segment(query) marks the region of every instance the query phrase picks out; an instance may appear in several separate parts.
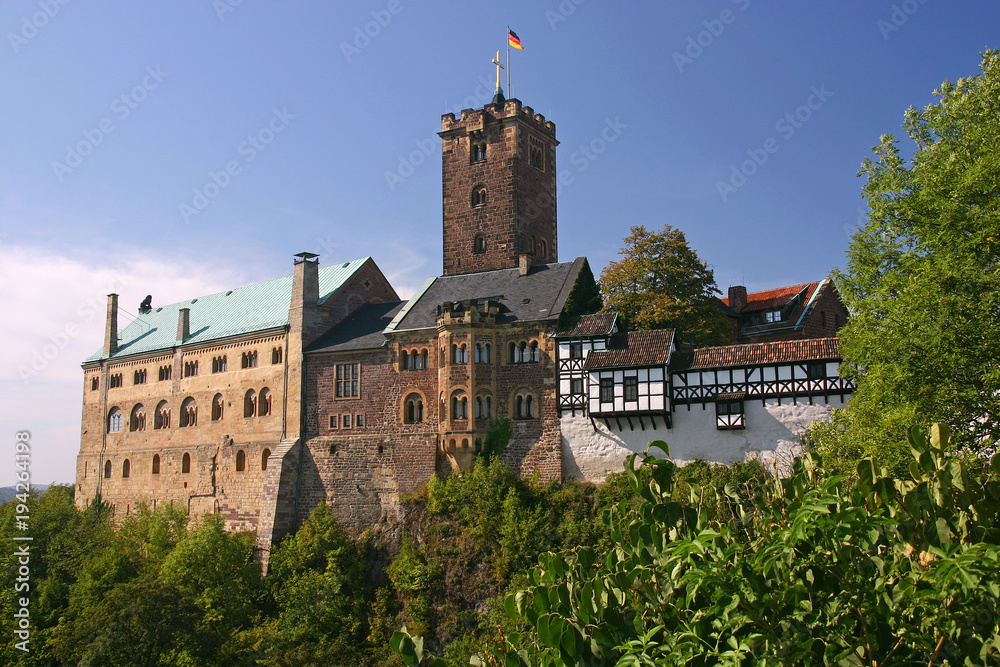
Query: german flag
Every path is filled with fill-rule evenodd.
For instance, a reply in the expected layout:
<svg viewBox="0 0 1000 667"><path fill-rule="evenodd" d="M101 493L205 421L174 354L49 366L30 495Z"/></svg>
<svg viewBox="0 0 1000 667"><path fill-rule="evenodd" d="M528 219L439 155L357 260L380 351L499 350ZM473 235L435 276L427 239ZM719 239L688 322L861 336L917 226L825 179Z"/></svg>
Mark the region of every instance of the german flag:
<svg viewBox="0 0 1000 667"><path fill-rule="evenodd" d="M508 42L509 46L515 48L519 50L523 50L523 47L519 38L516 33L508 28Z"/></svg>

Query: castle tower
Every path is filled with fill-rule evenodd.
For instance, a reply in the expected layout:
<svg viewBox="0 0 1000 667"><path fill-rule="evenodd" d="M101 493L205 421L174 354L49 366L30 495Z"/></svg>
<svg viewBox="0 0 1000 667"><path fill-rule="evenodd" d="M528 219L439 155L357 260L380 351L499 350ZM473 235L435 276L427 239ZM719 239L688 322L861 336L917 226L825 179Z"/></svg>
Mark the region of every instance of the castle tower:
<svg viewBox="0 0 1000 667"><path fill-rule="evenodd" d="M555 125L516 99L505 100L499 87L493 101L480 109L464 109L459 120L451 113L442 116L443 184L443 276L518 267L521 256L530 264L557 262L556 171L556 150Z"/></svg>

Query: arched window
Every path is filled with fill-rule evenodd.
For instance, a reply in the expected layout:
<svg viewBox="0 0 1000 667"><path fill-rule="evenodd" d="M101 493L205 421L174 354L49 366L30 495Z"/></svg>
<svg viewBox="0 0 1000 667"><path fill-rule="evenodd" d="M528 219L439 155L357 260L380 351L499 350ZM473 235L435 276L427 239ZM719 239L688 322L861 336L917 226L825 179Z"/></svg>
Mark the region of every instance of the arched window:
<svg viewBox="0 0 1000 667"><path fill-rule="evenodd" d="M530 361L536 363L540 361L540 351L538 343L536 341L532 341L530 345Z"/></svg>
<svg viewBox="0 0 1000 667"><path fill-rule="evenodd" d="M270 391L266 386L260 392L258 402L258 416L267 416L271 414L271 407L272 403Z"/></svg>
<svg viewBox="0 0 1000 667"><path fill-rule="evenodd" d="M412 370L412 360L408 352L405 349L401 354L401 366L403 370Z"/></svg>
<svg viewBox="0 0 1000 667"><path fill-rule="evenodd" d="M476 363L482 363L486 364L490 363L490 357L491 347L489 343L478 343L476 346L475 359Z"/></svg>
<svg viewBox="0 0 1000 667"><path fill-rule="evenodd" d="M522 363L526 363L530 362L531 358L531 354L528 346L526 342L521 342L519 346L519 361Z"/></svg>
<svg viewBox="0 0 1000 667"><path fill-rule="evenodd" d="M261 458L261 471L267 470L268 463L271 453L269 449L265 448L262 453Z"/></svg>
<svg viewBox="0 0 1000 667"><path fill-rule="evenodd" d="M195 400L191 397L188 397L182 402L179 426L182 428L187 427L192 427L197 425L197 408Z"/></svg>
<svg viewBox="0 0 1000 667"><path fill-rule="evenodd" d="M151 473L155 475L160 474L160 457L158 454L154 454L153 458L152 463Z"/></svg>
<svg viewBox="0 0 1000 667"><path fill-rule="evenodd" d="M484 206L487 202L487 192L485 186L480 185L473 188L472 195L472 200L471 202L473 207Z"/></svg>
<svg viewBox="0 0 1000 667"><path fill-rule="evenodd" d="M184 453L182 459L182 468L181 473L190 473L191 465L191 458L189 453Z"/></svg>
<svg viewBox="0 0 1000 667"><path fill-rule="evenodd" d="M463 392L460 391L453 394L451 407L452 419L468 419L468 400Z"/></svg>
<svg viewBox="0 0 1000 667"><path fill-rule="evenodd" d="M122 414L119 408L113 407L109 412L108 417L107 432L120 432L122 429Z"/></svg>
<svg viewBox="0 0 1000 667"><path fill-rule="evenodd" d="M129 430L133 432L145 430L146 418L144 406L141 404L136 404L133 408L130 415Z"/></svg>
<svg viewBox="0 0 1000 667"><path fill-rule="evenodd" d="M419 394L414 393L407 396L404 405L404 423L419 423L423 422L424 415L423 413L424 409L422 399Z"/></svg>
<svg viewBox="0 0 1000 667"><path fill-rule="evenodd" d="M453 353L454 364L463 364L468 363L468 346L464 343L460 345L454 344L452 347Z"/></svg>
<svg viewBox="0 0 1000 667"><path fill-rule="evenodd" d="M520 362L520 356L518 348L516 342L511 342L509 345L509 363L515 364Z"/></svg>
<svg viewBox="0 0 1000 667"><path fill-rule="evenodd" d="M478 254L479 253L485 253L487 248L486 243L486 236L480 233L475 235L474 239L474 243L473 252Z"/></svg>
<svg viewBox="0 0 1000 667"><path fill-rule="evenodd" d="M536 417L536 408L534 396L526 391L522 391L515 396L514 403L514 417L517 419L531 419Z"/></svg>
<svg viewBox="0 0 1000 667"><path fill-rule="evenodd" d="M237 451L236 458L236 471L241 472L245 471L246 465L246 455L243 449Z"/></svg>
<svg viewBox="0 0 1000 667"><path fill-rule="evenodd" d="M468 438L463 438L462 443L462 448L467 450L469 446L469 442Z"/></svg>
<svg viewBox="0 0 1000 667"><path fill-rule="evenodd" d="M219 421L223 419L224 409L224 399L221 393L214 396L212 403L212 413L211 417L212 421Z"/></svg>
<svg viewBox="0 0 1000 667"><path fill-rule="evenodd" d="M471 146L471 161L476 162L485 161L487 158L487 144L483 142L473 142Z"/></svg>
<svg viewBox="0 0 1000 667"><path fill-rule="evenodd" d="M242 353L241 360L241 364L242 368L254 368L258 366L258 354L256 350Z"/></svg>
<svg viewBox="0 0 1000 667"><path fill-rule="evenodd" d="M162 429L169 428L170 422L170 413L169 404L165 400L159 402L156 408L154 416L154 429Z"/></svg>
<svg viewBox="0 0 1000 667"><path fill-rule="evenodd" d="M528 418L535 418L535 412L534 399L532 395L527 395L525 402L525 416Z"/></svg>
<svg viewBox="0 0 1000 667"><path fill-rule="evenodd" d="M543 260L547 259L548 255L547 250L547 243L543 238L540 242L540 255Z"/></svg>
<svg viewBox="0 0 1000 667"><path fill-rule="evenodd" d="M490 419L492 416L492 397L488 394L481 394L476 397L475 412L475 418Z"/></svg>
<svg viewBox="0 0 1000 667"><path fill-rule="evenodd" d="M128 459L124 459L122 466L122 477L127 479L130 475L130 462Z"/></svg>
<svg viewBox="0 0 1000 667"><path fill-rule="evenodd" d="M111 478L112 465L110 460L105 462L104 471L104 478L107 479Z"/></svg>
<svg viewBox="0 0 1000 667"><path fill-rule="evenodd" d="M283 359L283 351L281 347L276 347L272 349L271 358L271 363L276 364L281 363Z"/></svg>
<svg viewBox="0 0 1000 667"><path fill-rule="evenodd" d="M255 416L257 404L257 398L254 390L251 389L246 392L244 399L244 417L247 418Z"/></svg>
<svg viewBox="0 0 1000 667"><path fill-rule="evenodd" d="M425 349L423 349L420 354L420 369L428 369L428 351Z"/></svg>

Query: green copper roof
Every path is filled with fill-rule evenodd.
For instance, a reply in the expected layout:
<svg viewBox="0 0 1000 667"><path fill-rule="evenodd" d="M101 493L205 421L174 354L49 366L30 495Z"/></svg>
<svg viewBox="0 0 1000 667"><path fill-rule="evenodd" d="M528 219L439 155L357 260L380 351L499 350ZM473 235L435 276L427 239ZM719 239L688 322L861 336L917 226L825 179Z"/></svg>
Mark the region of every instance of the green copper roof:
<svg viewBox="0 0 1000 667"><path fill-rule="evenodd" d="M147 313L138 316L119 331L119 348L110 358L121 358L175 347L179 313L182 308L190 308L190 333L183 345L195 344L287 326L293 280L292 275L283 278L249 285L231 290L154 308ZM319 283L320 305L336 291L370 258L361 259L319 268ZM93 362L102 359L102 348L82 362ZM120 309L119 318L132 315Z"/></svg>

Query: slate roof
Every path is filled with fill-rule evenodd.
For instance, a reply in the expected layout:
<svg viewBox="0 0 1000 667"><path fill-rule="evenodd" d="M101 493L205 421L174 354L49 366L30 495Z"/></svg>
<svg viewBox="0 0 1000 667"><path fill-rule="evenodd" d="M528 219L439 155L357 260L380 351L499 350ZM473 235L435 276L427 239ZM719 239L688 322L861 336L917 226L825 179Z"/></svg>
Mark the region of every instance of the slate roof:
<svg viewBox="0 0 1000 667"><path fill-rule="evenodd" d="M500 311L497 322L503 323L557 319L584 262L584 258L578 258L572 262L535 265L526 276L520 276L517 268L438 277L431 279L406 305L399 321L393 323L390 330L399 331L432 328L436 326L436 307L446 302L495 300L500 302Z"/></svg>
<svg viewBox="0 0 1000 667"><path fill-rule="evenodd" d="M777 331L800 330L805 324L813 303L820 290L832 282L828 279L816 282L773 289L760 292L748 293L746 307L737 315L732 315L743 320L738 334L740 338L764 335ZM786 317L779 322L755 324L746 324L744 318L750 313L774 310L785 309ZM721 299L725 308L729 311L729 298ZM789 303L796 299L794 306Z"/></svg>
<svg viewBox="0 0 1000 667"><path fill-rule="evenodd" d="M669 359L675 330L662 329L657 330L629 331L626 336L617 336L612 338L608 349L592 351L588 355L584 365L584 370L645 366L666 365Z"/></svg>
<svg viewBox="0 0 1000 667"><path fill-rule="evenodd" d="M111 359L175 348L179 312L181 308L190 308L190 336L184 341L185 345L195 344L287 326L291 297L293 276L249 285L172 304L156 307L144 314L139 315L118 332L119 346ZM320 304L346 283L348 279L371 258L365 258L319 268ZM103 359L103 349L99 349L82 362L87 363ZM119 319L124 314L120 308Z"/></svg>
<svg viewBox="0 0 1000 667"><path fill-rule="evenodd" d="M748 312L777 309L782 307L803 290L807 289L806 298L810 297L813 290L819 286L821 281L810 283L783 287L747 294L747 303L742 312ZM730 305L728 297L720 299L726 306Z"/></svg>
<svg viewBox="0 0 1000 667"><path fill-rule="evenodd" d="M563 337L570 338L594 336L607 336L613 334L618 316L617 313L599 313L582 315L568 326L554 335L558 338Z"/></svg>
<svg viewBox="0 0 1000 667"><path fill-rule="evenodd" d="M671 371L680 371L793 362L800 361L836 360L841 358L839 347L839 337L742 344L714 347L698 348L693 350L679 351L672 356Z"/></svg>
<svg viewBox="0 0 1000 667"><path fill-rule="evenodd" d="M385 303L369 304L360 308L353 314L321 337L307 348L306 353L317 353L379 349L387 339L383 332L396 315L401 311L406 301L394 301Z"/></svg>

